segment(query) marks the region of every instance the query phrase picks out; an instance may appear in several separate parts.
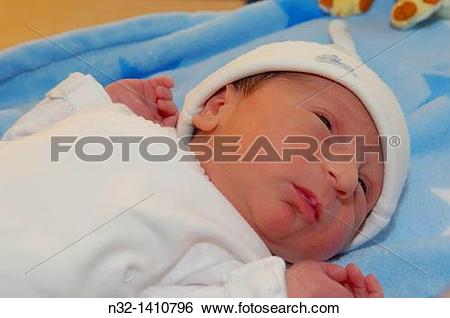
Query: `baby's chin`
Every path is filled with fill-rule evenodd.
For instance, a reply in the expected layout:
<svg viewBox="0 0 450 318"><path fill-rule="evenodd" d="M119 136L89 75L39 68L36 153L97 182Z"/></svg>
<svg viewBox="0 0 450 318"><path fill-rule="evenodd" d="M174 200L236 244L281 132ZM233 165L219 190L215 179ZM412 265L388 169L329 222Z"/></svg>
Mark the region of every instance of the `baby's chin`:
<svg viewBox="0 0 450 318"><path fill-rule="evenodd" d="M326 261L339 254L344 250L344 247L348 244L341 244L335 245L334 242L327 243L329 244L323 243L309 244L307 243L302 246L301 245L296 248L293 248L288 246L269 244L269 248L273 255L279 256L289 263L295 263L301 261L309 260L318 261Z"/></svg>
<svg viewBox="0 0 450 318"><path fill-rule="evenodd" d="M303 261L308 260L321 262L322 261L326 261L338 254L334 253L322 253L318 254L314 253L303 253L300 256L297 252L297 254L293 254L291 255L289 254L285 256L279 256L282 258L286 261L290 263L296 263L300 261Z"/></svg>

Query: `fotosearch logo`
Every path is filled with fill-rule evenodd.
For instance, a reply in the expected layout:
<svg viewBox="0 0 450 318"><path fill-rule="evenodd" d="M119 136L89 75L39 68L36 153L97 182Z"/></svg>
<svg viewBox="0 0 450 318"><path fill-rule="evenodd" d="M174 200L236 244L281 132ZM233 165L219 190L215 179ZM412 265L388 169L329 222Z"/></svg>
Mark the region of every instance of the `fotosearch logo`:
<svg viewBox="0 0 450 318"><path fill-rule="evenodd" d="M193 136L185 136L176 140L168 136L112 136L108 137L102 136L51 136L51 162L57 162L61 161L62 154L70 152L79 159L86 162L102 162L110 159L115 151L120 151L122 162L129 162L131 150L136 151L143 159L153 162L162 162L172 160L178 156L180 162L204 161L227 162L292 162L293 157L302 157L309 162L319 162L320 158L316 153L320 153L322 158L332 162L365 162L365 153L376 153L380 163L388 161L386 149L387 146L394 147L400 146L400 138L396 136L379 136L378 144L367 144L364 136L343 135L335 136L330 136L320 141L316 137L300 135L291 135L284 139L281 146L276 147L267 136L257 136L244 153L240 152L242 136L198 136L192 141ZM337 153L333 152L333 147L339 145L349 145L351 149L350 154Z"/></svg>

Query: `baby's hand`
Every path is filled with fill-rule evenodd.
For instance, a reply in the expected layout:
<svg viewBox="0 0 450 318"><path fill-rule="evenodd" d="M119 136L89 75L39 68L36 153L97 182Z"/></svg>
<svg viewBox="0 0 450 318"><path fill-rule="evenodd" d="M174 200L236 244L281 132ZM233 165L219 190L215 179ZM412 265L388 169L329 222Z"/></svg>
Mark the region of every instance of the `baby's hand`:
<svg viewBox="0 0 450 318"><path fill-rule="evenodd" d="M352 292L353 296L357 298L381 298L384 296L382 287L378 280L373 273L366 276L365 277L357 265L350 263L345 268L348 278L344 285L350 292Z"/></svg>
<svg viewBox="0 0 450 318"><path fill-rule="evenodd" d="M125 79L114 82L107 86L106 90L113 102L121 103L125 105L136 114L163 126L175 127L178 119L178 111L172 99L171 89L174 85L173 80L167 76L163 76L145 80L135 79Z"/></svg>
<svg viewBox="0 0 450 318"><path fill-rule="evenodd" d="M383 290L376 277L372 274L365 277L356 265L350 264L345 267L325 262L303 261L295 264L288 269L286 273L286 280L288 297L331 297L335 298L348 297L383 297Z"/></svg>

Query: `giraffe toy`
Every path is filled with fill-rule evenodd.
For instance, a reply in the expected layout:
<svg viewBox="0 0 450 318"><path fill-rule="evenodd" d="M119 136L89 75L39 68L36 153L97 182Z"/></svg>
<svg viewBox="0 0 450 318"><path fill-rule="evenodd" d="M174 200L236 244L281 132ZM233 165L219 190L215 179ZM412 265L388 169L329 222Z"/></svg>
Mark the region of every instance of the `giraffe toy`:
<svg viewBox="0 0 450 318"><path fill-rule="evenodd" d="M405 29L410 28L434 15L441 18L450 19L450 0L397 0L394 4L391 10L391 16L390 18L392 26L401 29ZM318 0L320 8L326 12L334 16L347 16L364 13L369 10L374 0Z"/></svg>

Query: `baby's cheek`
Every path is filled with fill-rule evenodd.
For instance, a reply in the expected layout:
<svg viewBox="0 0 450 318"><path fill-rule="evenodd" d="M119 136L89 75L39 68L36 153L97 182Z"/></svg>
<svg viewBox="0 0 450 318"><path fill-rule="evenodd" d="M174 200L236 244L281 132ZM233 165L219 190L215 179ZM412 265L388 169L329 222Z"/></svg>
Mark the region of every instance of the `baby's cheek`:
<svg viewBox="0 0 450 318"><path fill-rule="evenodd" d="M356 234L357 229L355 225L355 220L354 215L352 215L346 219L342 219L342 222L338 220L339 225L334 234L334 239L333 237L335 253L340 252L346 245L352 241Z"/></svg>
<svg viewBox="0 0 450 318"><path fill-rule="evenodd" d="M353 229L353 225L354 219L349 217L345 217L341 216L339 219L335 219L334 224L329 224L328 228L323 230L320 241L321 251L324 259L329 259L337 254L353 239L355 232Z"/></svg>
<svg viewBox="0 0 450 318"><path fill-rule="evenodd" d="M268 210L266 214L259 217L260 225L264 230L264 234L274 241L285 239L295 232L295 230L297 223L297 217L296 213L289 204L283 202L278 206Z"/></svg>

